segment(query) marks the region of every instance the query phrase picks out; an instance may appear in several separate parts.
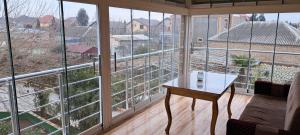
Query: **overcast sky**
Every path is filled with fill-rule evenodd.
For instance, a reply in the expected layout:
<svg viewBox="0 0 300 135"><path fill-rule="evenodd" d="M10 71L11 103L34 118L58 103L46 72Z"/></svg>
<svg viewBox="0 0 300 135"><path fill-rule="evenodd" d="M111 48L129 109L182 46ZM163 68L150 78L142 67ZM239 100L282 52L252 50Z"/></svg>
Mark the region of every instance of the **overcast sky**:
<svg viewBox="0 0 300 135"><path fill-rule="evenodd" d="M72 2L68 2L64 1L64 17L67 18L72 17L76 17L79 10L79 9L84 8L87 12L88 16L90 17L90 21L92 21L96 20L97 10L97 9L96 5L89 4L85 4ZM26 0L27 2L31 4L28 4L33 11L32 12L38 7L37 4L35 6L34 3L42 3L47 4L49 10L48 14L47 12L43 13L45 15L49 14L52 15L57 16L55 17L59 18L59 8L58 1L54 0L42 0L44 1L36 0ZM111 7L110 10L110 20L117 21L130 21L130 10L128 9L116 8ZM296 22L299 23L300 21L300 12L298 13L281 13L280 16L280 21ZM144 18L148 19L148 12L144 11L137 10L133 10L133 18ZM268 21L272 20L276 21L277 17L277 13L272 13L268 14L265 14L266 20ZM152 11L151 15L151 19L155 19L161 21L162 19L162 14L160 13L153 13ZM170 14L165 14L165 18L166 17L170 16ZM9 1L12 2L9 4L13 4L16 2L13 2L14 0ZM0 9L4 9L2 7L4 6L0 5ZM23 6L24 10L28 9L25 6L25 8ZM249 17L252 14L248 14ZM17 2L21 0L16 0ZM31 16L35 16L33 15L28 15ZM2 3L3 0L1 0ZM20 15L22 15L21 12Z"/></svg>

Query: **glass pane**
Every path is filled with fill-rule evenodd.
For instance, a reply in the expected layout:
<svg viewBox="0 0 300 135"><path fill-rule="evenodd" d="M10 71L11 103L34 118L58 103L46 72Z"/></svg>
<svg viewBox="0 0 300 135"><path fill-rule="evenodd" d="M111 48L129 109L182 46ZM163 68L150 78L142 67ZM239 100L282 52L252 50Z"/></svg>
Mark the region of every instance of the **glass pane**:
<svg viewBox="0 0 300 135"><path fill-rule="evenodd" d="M210 15L209 18L209 29L208 46L210 48L227 48L227 40L228 36L229 20L229 15Z"/></svg>
<svg viewBox="0 0 300 135"><path fill-rule="evenodd" d="M201 15L197 16L193 16L192 19L192 34L193 32L192 39L192 47L190 65L191 70L205 70L206 58L207 39L208 25L208 15Z"/></svg>
<svg viewBox="0 0 300 135"><path fill-rule="evenodd" d="M68 91L65 91L65 95L67 103L66 110L68 112L69 124L69 128L70 134L77 134L82 132L100 123L101 123L100 100L101 102L100 95L99 79L98 58L99 53L98 32L98 24L97 20L98 16L97 11L97 5L79 3L71 2L63 2L64 12L65 32L66 46L66 50L68 69L67 75L68 83Z"/></svg>
<svg viewBox="0 0 300 135"><path fill-rule="evenodd" d="M230 28L228 32L228 47L229 53L228 51L227 68L227 72L239 74L238 78L235 83L237 88L241 88L243 90L247 89L247 84L248 80L247 78L248 72L249 58L249 54L251 35L252 21L249 21L249 17L252 15L246 14L232 14L230 18ZM222 37L223 39L226 37Z"/></svg>
<svg viewBox="0 0 300 135"><path fill-rule="evenodd" d="M208 45L209 49L208 54L208 63L207 61L208 67L207 71L211 71L224 73L227 59L227 53L226 55L227 45L229 44L227 44L229 21L229 15L210 15L209 18L209 30Z"/></svg>
<svg viewBox="0 0 300 135"><path fill-rule="evenodd" d="M250 47L251 34L252 22L253 21L249 21L249 16L250 18L251 14L232 14L230 20L231 18L230 23L231 25L229 31L228 42L228 48L231 49L236 49L248 51ZM223 40L225 40L223 36Z"/></svg>
<svg viewBox="0 0 300 135"><path fill-rule="evenodd" d="M19 122L21 130L21 134L41 134L60 133L61 122L60 95L59 80L58 76L59 72L64 72L61 70L62 64L62 54L61 50L62 46L61 42L59 6L59 2L54 0L46 0L42 1L32 0L10 0L8 2L9 18L13 18L14 21L10 21L10 27L13 55L14 67L16 75L16 85L18 108Z"/></svg>
<svg viewBox="0 0 300 135"><path fill-rule="evenodd" d="M247 51L238 51L230 50L228 53L228 59L227 72L231 73L235 73L239 75L235 82L236 84L236 88L247 88L247 77L248 73L249 57L249 50Z"/></svg>
<svg viewBox="0 0 300 135"><path fill-rule="evenodd" d="M0 133L5 134L9 134L13 132L12 130L11 106L9 98L9 92L11 88L12 90L12 85L11 81L6 81L7 79L11 77L10 63L8 46L7 39L7 35L6 37L7 32L5 16L3 8L0 8L1 18L2 18L1 23L0 30L1 28L0 37L0 86L0 92L1 90L0 97ZM3 0L1 0L0 3L0 7L3 7Z"/></svg>
<svg viewBox="0 0 300 135"><path fill-rule="evenodd" d="M150 53L151 51L150 57L149 78L149 87L150 95L152 96L160 92L159 89L160 91L161 77L160 79L161 74L160 69L161 69L162 53L162 38L160 37L163 37L163 13L151 12L150 13L150 19L159 21L159 23L157 25L150 25L153 26L150 30ZM152 23L150 22L152 24L153 22Z"/></svg>
<svg viewBox="0 0 300 135"><path fill-rule="evenodd" d="M299 49L300 44L299 35L300 31L299 27L300 17L300 13L280 13L279 18L279 23L278 27L275 53L275 57L274 62L275 64L272 78L273 82L282 83L291 82L296 72L300 71L299 70L300 62L299 64L300 48Z"/></svg>
<svg viewBox="0 0 300 135"><path fill-rule="evenodd" d="M181 50L179 48L182 41L181 30L182 30L181 27L182 26L181 21L182 21L181 19L181 15L175 15L174 19L173 17L174 31L174 48L173 63L172 61L173 65L173 78L174 78L178 77L179 67L179 54Z"/></svg>
<svg viewBox="0 0 300 135"><path fill-rule="evenodd" d="M112 102L112 115L115 116L123 112L132 107L130 103L132 100L128 98L131 97L131 92L129 91L129 87L130 83L129 80L131 77L131 49L132 45L131 26L130 19L131 21L131 13L130 9L127 9L111 7L109 8L110 16L110 29L111 59L111 68L112 66L111 74Z"/></svg>
<svg viewBox="0 0 300 135"><path fill-rule="evenodd" d="M163 34L161 35L163 46L162 62L162 66L161 70L162 74L162 83L164 83L172 79L172 72L171 74L172 68L172 62L173 58L172 57L174 54L172 49L174 48L173 34L174 30L174 21L173 21L175 16L171 14L166 14L165 12L164 17L164 22L163 20L164 28Z"/></svg>
<svg viewBox="0 0 300 135"><path fill-rule="evenodd" d="M213 49L209 49L208 54L209 54L208 59L208 71L214 72L225 73L226 61L226 50L219 50Z"/></svg>
<svg viewBox="0 0 300 135"><path fill-rule="evenodd" d="M251 62L249 77L249 86L252 86L248 88L251 89L253 89L253 86L256 80L271 80L272 71L272 67L273 53L268 52L256 51L251 51L251 55L250 64Z"/></svg>
<svg viewBox="0 0 300 135"><path fill-rule="evenodd" d="M252 14L249 19L254 21L253 22L251 46L250 56L251 56L250 60L251 64L250 66L249 81L249 90L253 90L253 86L255 81L258 80L267 80L271 81L272 67L273 56L273 52L275 44L276 33L277 23L277 18L278 14L276 13L259 13L255 14ZM264 19L261 18L266 18Z"/></svg>
<svg viewBox="0 0 300 135"><path fill-rule="evenodd" d="M148 84L146 81L147 79L147 73L149 66L149 44L149 27L151 30L151 25L157 25L158 21L154 20L149 20L149 12L145 11L137 10L132 10L132 17L133 47L133 75L132 73L133 79L133 91L134 95L133 99L135 104L139 103L149 98L149 95L147 90Z"/></svg>
<svg viewBox="0 0 300 135"><path fill-rule="evenodd" d="M272 78L273 82L278 83L291 83L293 80L296 73L300 71L300 64L298 60L299 60L300 56L299 54L282 54L276 53L276 55L274 63L274 69Z"/></svg>

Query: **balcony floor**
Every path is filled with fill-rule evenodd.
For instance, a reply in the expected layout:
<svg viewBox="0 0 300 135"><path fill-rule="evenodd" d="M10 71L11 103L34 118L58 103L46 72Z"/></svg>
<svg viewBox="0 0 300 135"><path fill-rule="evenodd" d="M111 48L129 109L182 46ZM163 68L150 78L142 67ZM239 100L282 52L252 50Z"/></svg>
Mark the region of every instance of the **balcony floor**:
<svg viewBox="0 0 300 135"><path fill-rule="evenodd" d="M209 135L210 133L211 112L212 108L210 102L201 100L197 100L195 109L194 113L191 108L192 99L178 96L171 96L171 107L173 119L172 125L170 131L170 135ZM162 101L140 113L119 126L106 133L105 135L161 135L165 134L164 130L167 124L167 116L164 105L164 99ZM227 109L227 105L230 93L226 93L218 100L219 106L219 114L216 129L216 135L225 135L226 131L226 123L228 119ZM232 108L233 118L239 118L239 117L247 104L250 100L251 96L235 94L232 104Z"/></svg>

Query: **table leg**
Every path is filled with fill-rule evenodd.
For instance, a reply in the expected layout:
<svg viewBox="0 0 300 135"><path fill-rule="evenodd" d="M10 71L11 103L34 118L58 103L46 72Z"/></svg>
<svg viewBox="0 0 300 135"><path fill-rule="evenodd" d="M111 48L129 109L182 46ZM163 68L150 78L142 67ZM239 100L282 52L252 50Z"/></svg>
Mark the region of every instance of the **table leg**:
<svg viewBox="0 0 300 135"><path fill-rule="evenodd" d="M235 87L233 83L231 86L231 91L230 98L229 99L227 108L229 120L231 118L232 114L231 109L231 105L235 92Z"/></svg>
<svg viewBox="0 0 300 135"><path fill-rule="evenodd" d="M196 99L194 97L192 103L191 109L192 107L192 111L194 111Z"/></svg>
<svg viewBox="0 0 300 135"><path fill-rule="evenodd" d="M217 100L214 100L212 106L212 118L211 125L210 129L211 135L215 135L215 129L218 116L218 104Z"/></svg>
<svg viewBox="0 0 300 135"><path fill-rule="evenodd" d="M171 126L172 120L172 116L170 108L170 98L171 96L170 91L168 88L166 95L165 102L165 106L168 118L168 124L165 130L166 134L169 134L169 131Z"/></svg>

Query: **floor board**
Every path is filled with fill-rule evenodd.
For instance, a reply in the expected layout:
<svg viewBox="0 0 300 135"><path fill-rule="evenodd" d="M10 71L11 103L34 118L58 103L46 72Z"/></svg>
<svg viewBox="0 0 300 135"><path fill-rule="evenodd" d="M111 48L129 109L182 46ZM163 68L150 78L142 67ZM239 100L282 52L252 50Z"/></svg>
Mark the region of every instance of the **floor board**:
<svg viewBox="0 0 300 135"><path fill-rule="evenodd" d="M210 135L209 128L210 130L211 112L212 108L210 102L201 100L197 100L195 109L194 113L191 109L192 98L183 97L171 95L171 108L173 119L170 131L170 135ZM143 112L135 116L119 126L109 131L104 135L161 135L165 134L164 130L167 124L167 116L164 105L164 99L157 104L147 109ZM219 108L219 114L216 127L216 135L225 135L226 129L226 123L228 119L227 109L227 105L229 98L230 93L226 93L218 100ZM232 108L233 118L239 118L239 117L247 104L250 100L251 96L235 94L232 104Z"/></svg>

